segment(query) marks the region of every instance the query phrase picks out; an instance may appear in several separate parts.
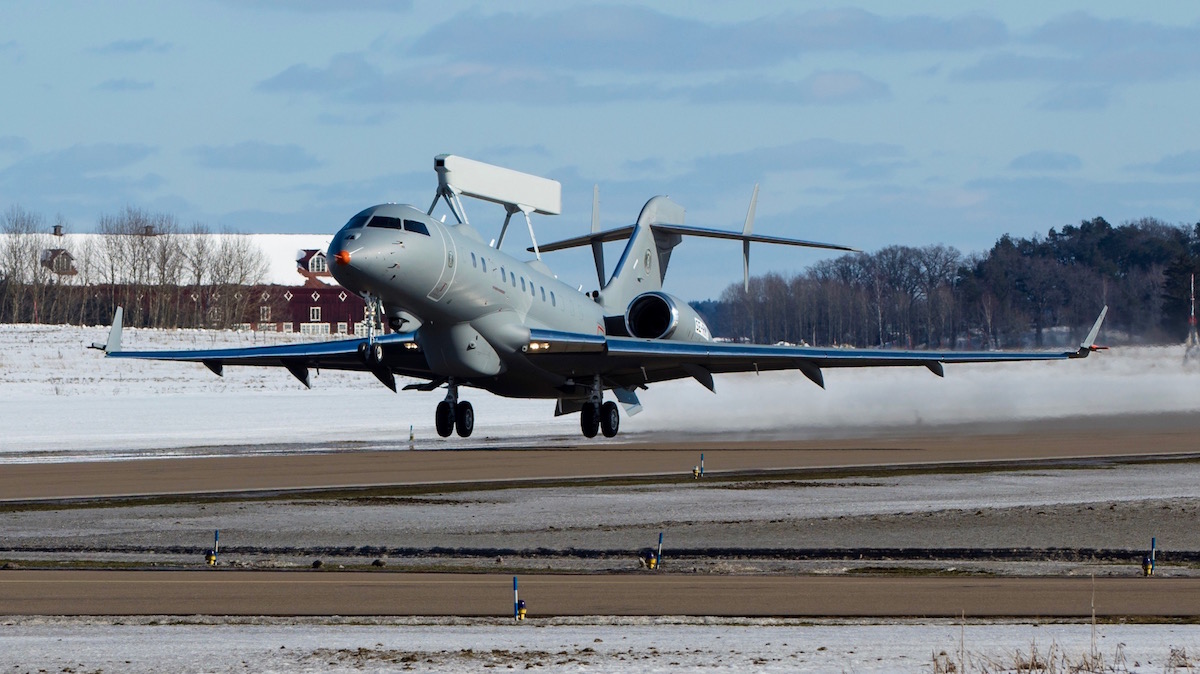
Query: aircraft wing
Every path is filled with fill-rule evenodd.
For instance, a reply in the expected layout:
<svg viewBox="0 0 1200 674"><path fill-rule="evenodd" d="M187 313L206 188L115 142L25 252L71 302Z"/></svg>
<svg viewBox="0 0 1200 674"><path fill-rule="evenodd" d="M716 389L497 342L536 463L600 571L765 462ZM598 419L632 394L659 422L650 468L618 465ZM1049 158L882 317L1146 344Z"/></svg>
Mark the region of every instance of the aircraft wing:
<svg viewBox="0 0 1200 674"><path fill-rule="evenodd" d="M129 351L121 349L122 318L123 310L118 307L106 344L92 344L92 348L104 350L109 358L138 359L201 363L220 376L225 365L265 366L284 367L310 389L309 368L367 371L371 372L392 390L396 390L395 374L427 379L437 378L430 371L424 356L416 347L413 333L399 333L377 336L373 342L381 349L382 359L378 362L369 364L362 354L369 340L364 338L252 347L194 350Z"/></svg>
<svg viewBox="0 0 1200 674"><path fill-rule="evenodd" d="M542 368L562 374L597 370L608 385L632 390L647 383L691 377L713 390L712 374L719 373L797 369L819 386L824 386L822 368L924 366L938 376L944 376L943 364L1056 360L1080 358L1099 348L1094 343L1107 310L1106 306L1089 334L1077 349L1066 351L932 351L823 348L706 342L688 342L601 336L540 330L531 331L530 357Z"/></svg>

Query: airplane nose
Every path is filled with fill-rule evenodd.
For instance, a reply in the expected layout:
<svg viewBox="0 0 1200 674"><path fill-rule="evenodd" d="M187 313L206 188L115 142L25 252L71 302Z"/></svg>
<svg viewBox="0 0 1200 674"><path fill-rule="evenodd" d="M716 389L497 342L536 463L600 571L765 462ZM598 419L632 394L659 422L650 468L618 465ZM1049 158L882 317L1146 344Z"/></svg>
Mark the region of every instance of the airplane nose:
<svg viewBox="0 0 1200 674"><path fill-rule="evenodd" d="M334 260L339 264L344 265L348 265L351 260L351 255L349 251L343 249L334 255Z"/></svg>

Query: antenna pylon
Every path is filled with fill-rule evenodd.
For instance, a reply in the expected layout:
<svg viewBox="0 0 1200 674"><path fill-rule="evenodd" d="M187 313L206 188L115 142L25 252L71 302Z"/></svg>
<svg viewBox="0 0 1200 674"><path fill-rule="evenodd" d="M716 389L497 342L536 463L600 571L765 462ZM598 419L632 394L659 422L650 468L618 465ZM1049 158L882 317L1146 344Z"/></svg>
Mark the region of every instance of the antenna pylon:
<svg viewBox="0 0 1200 674"><path fill-rule="evenodd" d="M1185 343L1186 347L1184 359L1185 363L1191 360L1200 360L1200 336L1197 332L1196 301L1195 288L1195 274L1191 274L1190 294L1189 332Z"/></svg>

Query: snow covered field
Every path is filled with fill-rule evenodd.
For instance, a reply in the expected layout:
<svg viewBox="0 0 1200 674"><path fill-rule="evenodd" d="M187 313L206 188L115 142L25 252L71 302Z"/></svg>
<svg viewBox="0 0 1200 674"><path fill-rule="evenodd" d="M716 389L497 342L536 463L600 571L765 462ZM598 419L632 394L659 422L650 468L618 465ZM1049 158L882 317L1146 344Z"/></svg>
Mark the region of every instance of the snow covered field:
<svg viewBox="0 0 1200 674"><path fill-rule="evenodd" d="M250 445L261 451L278 451L281 444L333 449L344 446L389 448L406 447L411 424L419 447L454 446L480 447L578 438L577 416L553 418L553 401L504 399L470 389L465 396L476 407L476 435L468 440L436 438L432 413L443 392L392 394L366 373L321 372L309 392L281 368L228 368L221 379L200 365L108 360L85 345L106 339L105 327L2 325L0 331L0 454L7 460L54 460L171 453L186 448ZM860 433L876 428L1132 413L1200 411L1200 370L1182 366L1183 347L1114 349L1080 360L1061 362L947 366L944 381L919 368L837 370L826 372L826 392L792 372L717 376L717 396L690 380L657 384L641 395L646 412L622 421L622 437L649 432L765 432L804 437ZM195 330L163 331L126 329L122 343L129 349L198 348L300 341L302 335L236 333Z"/></svg>
<svg viewBox="0 0 1200 674"><path fill-rule="evenodd" d="M475 671L532 668L541 671L673 671L681 668L775 672L946 672L964 656L968 671L1014 671L1028 665L1032 647L1063 672L1083 664L1092 647L1090 624L895 622L637 619L534 620L522 625L473 620L388 619L347 621L198 618L73 619L0 617L0 671L146 672L169 671ZM221 379L199 365L107 360L85 345L106 339L105 327L0 326L0 463L189 454L407 447L410 424L421 448L576 442L577 417L552 418L553 401L507 400L474 390L468 393L477 413L476 437L441 440L432 432L433 409L443 392L393 394L364 373L322 372L309 392L282 369L229 368ZM718 376L715 397L692 380L656 385L642 395L645 413L621 420L623 434L739 432L806 437L883 433L926 425L1200 411L1199 369L1182 366L1183 347L1114 349L1080 361L947 367L944 381L919 368L827 371L824 392L796 373ZM669 490L681 512L709 512L710 535L743 545L759 519L772 518L844 529L851 518L893 531L900 516L928 528L943 511L952 530L982 503L998 514L973 520L969 526L1021 516L1047 520L1044 512L1024 513L1034 503L1069 523L1072 509L1125 498L1180 503L1194 499L1195 469L1189 465L1067 471L1026 471L979 476L902 476L849 485L799 484L795 490ZM599 489L502 494L461 532L418 516L437 504L407 506L412 519L390 523L406 540L455 534L476 545L485 529L500 537L527 519L553 520L566 533L597 528L578 513L604 511L610 527L650 526L633 515L662 507L663 489ZM1105 671L1188 671L1200 662L1200 625L1099 625L1096 645ZM126 348L200 348L300 341L300 335L126 330ZM233 535L270 530L233 524L238 504L189 519L196 532L219 527ZM17 537L51 536L71 519L96 515L77 510L39 531L11 529ZM1142 542L1145 526L1120 539L1125 513L1117 509L1110 539L1121 545ZM392 530L355 509L355 530ZM333 526L330 540L313 539L313 545L344 542L346 530ZM348 515L330 508L326 522L346 522ZM67 526L65 531L92 531L95 522ZM113 527L126 525L122 512L113 511ZM1048 540L1065 541L1063 533L1048 528ZM1178 515L1170 521L1190 527L1190 516ZM600 537L592 545L619 545Z"/></svg>
<svg viewBox="0 0 1200 674"><path fill-rule="evenodd" d="M1097 669L1079 669L1093 649L1091 624L958 624L940 621L866 623L825 621L636 619L533 620L521 625L483 620L384 619L370 624L363 621L257 620L235 623L167 618L113 621L51 618L7 620L0 624L0 671L104 672L311 672L416 671L447 672L531 669L544 672L611 671L647 673L686 670L754 672L932 672L936 664L957 666L964 659L967 672L1027 671L1031 652L1036 651L1045 671L1192 672L1200 659L1200 626L1098 625L1096 632Z"/></svg>

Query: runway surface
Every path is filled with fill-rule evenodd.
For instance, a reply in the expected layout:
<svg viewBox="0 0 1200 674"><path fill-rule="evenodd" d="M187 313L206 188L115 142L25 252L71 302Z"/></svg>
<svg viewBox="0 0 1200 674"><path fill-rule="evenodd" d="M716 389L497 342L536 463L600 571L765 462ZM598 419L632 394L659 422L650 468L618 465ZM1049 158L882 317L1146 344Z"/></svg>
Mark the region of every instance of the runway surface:
<svg viewBox="0 0 1200 674"><path fill-rule="evenodd" d="M997 433L987 429L938 429L909 437L796 440L729 438L656 439L606 445L601 441L558 448L391 451L349 451L236 457L188 458L0 465L0 501L323 489L511 481L543 481L644 476L688 476L704 453L706 472L713 474L741 472L999 463L1121 457L1184 456L1200 454L1200 438L1194 421L1182 422L1175 416L1165 425L1151 415L1122 420L1112 418L1032 425L1023 431Z"/></svg>
<svg viewBox="0 0 1200 674"><path fill-rule="evenodd" d="M640 575L533 575L520 577L521 597L527 601L531 616L632 615L777 616L783 617L838 616L992 617L1090 617L1094 583L1090 578L856 577L793 576L789 577L672 575L646 572ZM316 571L266 572L222 571L9 571L0 572L0 615L344 615L509 616L512 609L512 576L485 574L418 574ZM1200 579L1097 578L1094 582L1096 614L1103 617L1187 617L1200 613Z"/></svg>

